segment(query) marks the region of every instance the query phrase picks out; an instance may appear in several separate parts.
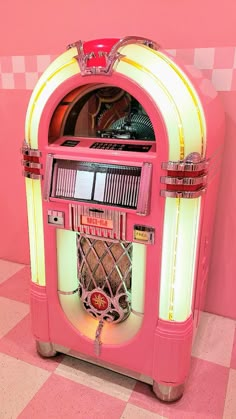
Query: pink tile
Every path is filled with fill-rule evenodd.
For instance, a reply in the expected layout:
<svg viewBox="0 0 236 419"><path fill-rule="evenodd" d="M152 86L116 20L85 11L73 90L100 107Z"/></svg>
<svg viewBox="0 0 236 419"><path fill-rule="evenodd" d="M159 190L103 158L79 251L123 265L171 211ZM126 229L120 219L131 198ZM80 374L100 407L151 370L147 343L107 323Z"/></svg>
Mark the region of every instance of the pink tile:
<svg viewBox="0 0 236 419"><path fill-rule="evenodd" d="M30 282L31 274L30 267L26 266L12 276L7 280L0 284L0 295L7 298L18 301L28 304L29 302L29 296Z"/></svg>
<svg viewBox="0 0 236 419"><path fill-rule="evenodd" d="M28 314L29 310L29 306L20 302L14 301L6 298L0 297L0 338L1 338L9 332L20 321Z"/></svg>
<svg viewBox="0 0 236 419"><path fill-rule="evenodd" d="M26 87L26 83L25 74L23 73L14 73L13 76L14 76L15 88L16 89L24 89L25 91Z"/></svg>
<svg viewBox="0 0 236 419"><path fill-rule="evenodd" d="M234 64L234 61L235 47L218 47L215 49L214 64L214 68L232 68Z"/></svg>
<svg viewBox="0 0 236 419"><path fill-rule="evenodd" d="M18 416L45 382L48 378L50 374L46 371L21 361L0 353L0 369L1 373L0 386L0 415L1 419L17 418Z"/></svg>
<svg viewBox="0 0 236 419"><path fill-rule="evenodd" d="M211 80L212 78L212 69L203 69L205 70L201 70L203 75L206 79Z"/></svg>
<svg viewBox="0 0 236 419"><path fill-rule="evenodd" d="M0 259L0 283L1 283L23 268L24 268L25 265L20 264L7 261L3 260Z"/></svg>
<svg viewBox="0 0 236 419"><path fill-rule="evenodd" d="M190 65L188 64L193 65L194 61L194 49L180 49L176 50L176 57L181 59L184 63Z"/></svg>
<svg viewBox="0 0 236 419"><path fill-rule="evenodd" d="M226 419L235 419L236 417L236 396L235 398L236 392L236 371L234 370L230 370L226 398L223 418Z"/></svg>
<svg viewBox="0 0 236 419"><path fill-rule="evenodd" d="M49 57L50 63L54 61L58 56L59 55L57 55L53 54L55 55L50 55Z"/></svg>
<svg viewBox="0 0 236 419"><path fill-rule="evenodd" d="M1 59L1 72L4 73L11 73L12 71L12 57L10 56L2 56Z"/></svg>
<svg viewBox="0 0 236 419"><path fill-rule="evenodd" d="M230 366L231 356L232 351L234 334L235 330L235 320L230 319L207 313L202 313L200 323L198 329L197 335L193 346L192 353L193 356L228 367Z"/></svg>
<svg viewBox="0 0 236 419"><path fill-rule="evenodd" d="M0 74L0 89L4 88L2 86L2 74Z"/></svg>
<svg viewBox="0 0 236 419"><path fill-rule="evenodd" d="M125 407L126 403L113 397L106 395L62 377L57 376L53 374L42 387L23 411L18 417L18 419L41 418L52 418L63 419L67 418L74 419L83 418L96 419L100 418L105 419L120 419Z"/></svg>
<svg viewBox="0 0 236 419"><path fill-rule="evenodd" d="M43 358L38 355L36 351L35 342L34 338L31 332L31 324L30 315L28 315L21 321L0 340L0 352L4 353L11 356L21 360L49 371L54 371L58 365L62 360L64 356L60 355L50 358Z"/></svg>
<svg viewBox="0 0 236 419"><path fill-rule="evenodd" d="M49 55L38 55L37 58L37 71L40 72L44 72L51 62L51 56Z"/></svg>
<svg viewBox="0 0 236 419"><path fill-rule="evenodd" d="M170 419L214 419L221 419L223 414L226 391L229 372L228 368L204 361L199 359L193 358L189 379L186 384L185 392L181 400L175 403L168 405L159 402L155 397L150 386L138 382L128 402L145 409L154 412L169 418Z"/></svg>
<svg viewBox="0 0 236 419"><path fill-rule="evenodd" d="M36 72L38 71L37 66L37 56L35 55L31 56L27 56L23 57L25 58L25 71L28 72Z"/></svg>
<svg viewBox="0 0 236 419"><path fill-rule="evenodd" d="M13 73L24 73L25 71L25 57L23 56L12 56L12 69Z"/></svg>
<svg viewBox="0 0 236 419"><path fill-rule="evenodd" d="M236 330L235 328L234 340L232 352L231 358L231 362L230 367L236 369Z"/></svg>

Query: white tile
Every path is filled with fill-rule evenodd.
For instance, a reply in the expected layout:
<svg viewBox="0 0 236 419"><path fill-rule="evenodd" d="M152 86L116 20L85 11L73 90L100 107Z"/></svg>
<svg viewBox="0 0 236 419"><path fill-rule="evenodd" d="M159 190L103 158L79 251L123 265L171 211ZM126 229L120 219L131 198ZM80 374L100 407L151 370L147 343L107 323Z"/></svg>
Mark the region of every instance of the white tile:
<svg viewBox="0 0 236 419"><path fill-rule="evenodd" d="M12 56L12 61L13 73L24 73L25 71L25 57L23 56Z"/></svg>
<svg viewBox="0 0 236 419"><path fill-rule="evenodd" d="M42 369L22 361L0 353L0 419L16 419L18 416L49 377L50 373Z"/></svg>
<svg viewBox="0 0 236 419"><path fill-rule="evenodd" d="M167 418L163 416L153 412L151 412L147 410L133 405L128 403L121 417L121 419L167 419Z"/></svg>
<svg viewBox="0 0 236 419"><path fill-rule="evenodd" d="M212 69L214 65L214 62L215 48L196 48L194 51L194 64L197 68L202 69Z"/></svg>
<svg viewBox="0 0 236 419"><path fill-rule="evenodd" d="M234 338L235 326L235 321L230 319L207 313L202 313L201 318L193 348L192 355L201 359L215 363L226 367L230 367L231 356Z"/></svg>
<svg viewBox="0 0 236 419"><path fill-rule="evenodd" d="M12 276L17 272L25 267L25 265L20 264L7 261L0 259L0 284L11 277Z"/></svg>
<svg viewBox="0 0 236 419"><path fill-rule="evenodd" d="M231 89L233 73L233 69L213 69L212 74L212 83L213 85L217 91L230 91Z"/></svg>
<svg viewBox="0 0 236 419"><path fill-rule="evenodd" d="M33 90L39 78L39 76L38 72L26 72L25 75L26 85L26 89Z"/></svg>
<svg viewBox="0 0 236 419"><path fill-rule="evenodd" d="M91 388L104 393L112 396L124 401L128 401L131 394L136 383L134 379L130 378L98 366L73 358L66 356L54 372L59 375L67 378Z"/></svg>
<svg viewBox="0 0 236 419"><path fill-rule="evenodd" d="M172 56L176 56L176 49L168 49L167 52Z"/></svg>
<svg viewBox="0 0 236 419"><path fill-rule="evenodd" d="M0 297L0 338L4 336L6 334L20 321L29 313L29 308L28 304L26 304L16 301L8 299L9 298Z"/></svg>
<svg viewBox="0 0 236 419"><path fill-rule="evenodd" d="M236 417L236 370L231 369L229 374L229 378L225 402L223 419L235 419Z"/></svg>

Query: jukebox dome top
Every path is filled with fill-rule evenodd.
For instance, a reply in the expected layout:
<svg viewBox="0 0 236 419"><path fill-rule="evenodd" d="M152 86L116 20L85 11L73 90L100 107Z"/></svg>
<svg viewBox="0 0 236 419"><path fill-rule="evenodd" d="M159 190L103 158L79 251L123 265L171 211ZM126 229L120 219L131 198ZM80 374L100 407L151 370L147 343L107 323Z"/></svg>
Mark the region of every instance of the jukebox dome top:
<svg viewBox="0 0 236 419"><path fill-rule="evenodd" d="M107 39L91 41L84 43L80 41L70 45L67 51L56 59L43 74L37 84L32 95L27 112L25 134L26 141L32 148L38 148L39 133L43 114L47 113L52 115L49 122L49 144L61 135L89 136L94 134L91 130L100 131L99 122L107 120L102 129L114 129L120 129L117 121L127 116L131 110L118 108L115 120L109 117L110 104L102 101L107 99L104 88L113 89L112 99L120 95L120 101L124 104L130 95L138 101L151 121L156 137L162 132L166 132L168 140L169 160L174 161L183 161L191 152L197 152L205 159L207 147L211 147L214 135L222 130L223 120L222 111L214 89L209 87L203 80L202 76L183 65L178 63L175 58L170 56L153 41L140 37L128 37L120 40L114 39ZM97 102L90 106L95 108L95 112L91 111L91 118L97 117L97 126L92 122L86 127L87 123L84 119L86 104L91 96L95 96L99 93L102 104L106 103L106 109L100 109ZM208 130L208 141L206 144L206 123ZM67 103L79 106L70 108Z"/></svg>

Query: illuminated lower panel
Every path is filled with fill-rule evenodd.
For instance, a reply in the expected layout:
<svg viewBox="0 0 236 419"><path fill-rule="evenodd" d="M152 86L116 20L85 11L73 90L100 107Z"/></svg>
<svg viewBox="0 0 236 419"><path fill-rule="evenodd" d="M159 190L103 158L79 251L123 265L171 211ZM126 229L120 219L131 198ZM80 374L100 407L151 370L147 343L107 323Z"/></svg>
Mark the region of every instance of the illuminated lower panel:
<svg viewBox="0 0 236 419"><path fill-rule="evenodd" d="M27 208L28 210L28 221L29 235L30 247L31 269L31 273L32 281L40 285L45 285L45 257L44 246L43 227L42 204L42 200L40 180L26 179Z"/></svg>
<svg viewBox="0 0 236 419"><path fill-rule="evenodd" d="M191 315L192 297L195 276L196 252L199 225L199 221L201 202L201 198L192 199L167 198L166 201L163 240L162 263L160 293L160 305L159 314L161 319L165 320L184 321Z"/></svg>
<svg viewBox="0 0 236 419"><path fill-rule="evenodd" d="M79 281L77 277L78 250L77 245L77 233L58 229L57 232L57 249L58 271L58 292L60 304L67 318L70 322L81 334L94 341L96 331L98 327L99 319L94 318L87 312L83 302L78 292ZM114 324L105 321L103 326L102 339L103 344L117 344L125 342L134 337L140 328L143 320L144 306L144 290L145 276L146 254L146 246L141 244L132 243L132 276L131 280L132 284L131 299L131 311L128 317L122 322ZM87 257L91 265L91 254L89 251ZM119 241L116 245L119 246ZM97 242L100 241L93 239Z"/></svg>

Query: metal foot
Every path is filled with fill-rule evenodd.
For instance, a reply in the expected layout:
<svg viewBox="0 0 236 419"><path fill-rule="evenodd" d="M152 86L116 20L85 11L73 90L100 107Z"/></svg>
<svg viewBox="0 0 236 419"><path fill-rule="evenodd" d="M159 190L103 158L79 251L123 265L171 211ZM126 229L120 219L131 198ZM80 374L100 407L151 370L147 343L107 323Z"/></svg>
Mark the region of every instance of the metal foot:
<svg viewBox="0 0 236 419"><path fill-rule="evenodd" d="M48 342L36 341L36 348L39 355L43 357L52 357L56 355L57 355L57 351L54 350L53 345L51 342Z"/></svg>
<svg viewBox="0 0 236 419"><path fill-rule="evenodd" d="M184 384L176 385L178 386L165 385L154 381L153 386L153 390L157 398L162 401L167 402L173 402L178 400L182 397L184 390Z"/></svg>

